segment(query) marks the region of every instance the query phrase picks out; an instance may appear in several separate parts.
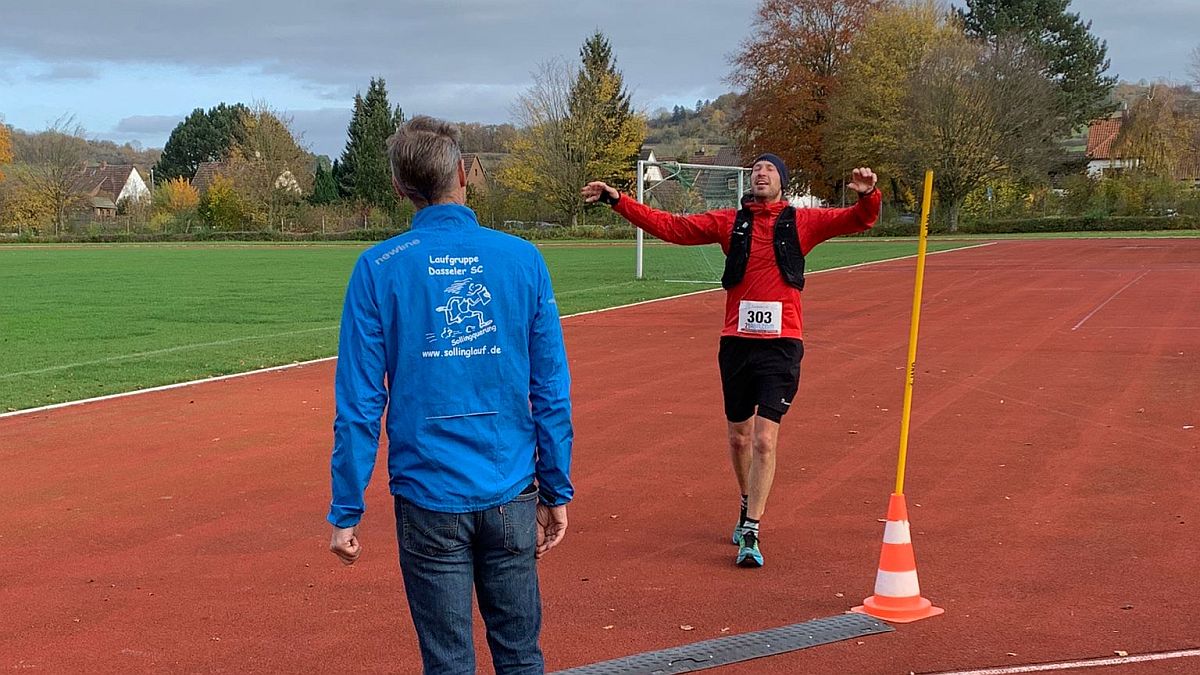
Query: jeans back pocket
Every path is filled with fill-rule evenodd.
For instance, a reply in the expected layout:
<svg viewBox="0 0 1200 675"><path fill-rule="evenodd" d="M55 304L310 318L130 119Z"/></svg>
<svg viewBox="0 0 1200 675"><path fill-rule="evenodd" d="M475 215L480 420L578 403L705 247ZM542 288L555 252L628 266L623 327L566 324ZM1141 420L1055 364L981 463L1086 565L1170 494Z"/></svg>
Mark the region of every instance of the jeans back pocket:
<svg viewBox="0 0 1200 675"><path fill-rule="evenodd" d="M469 545L460 532L460 514L439 512L424 509L406 500L400 500L402 546L408 551L433 555L453 553Z"/></svg>
<svg viewBox="0 0 1200 675"><path fill-rule="evenodd" d="M534 550L536 546L537 535L536 510L538 495L536 491L519 495L512 501L502 507L505 536L505 548L515 554L520 554Z"/></svg>

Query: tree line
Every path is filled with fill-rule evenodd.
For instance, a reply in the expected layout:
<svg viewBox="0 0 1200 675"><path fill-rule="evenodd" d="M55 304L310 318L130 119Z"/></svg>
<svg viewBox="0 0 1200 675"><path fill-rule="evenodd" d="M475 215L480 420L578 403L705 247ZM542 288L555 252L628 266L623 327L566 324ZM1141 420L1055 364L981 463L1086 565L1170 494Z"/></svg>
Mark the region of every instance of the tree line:
<svg viewBox="0 0 1200 675"><path fill-rule="evenodd" d="M783 156L791 170L791 190L838 202L851 167L870 164L881 175L888 199L900 210L913 208L924 170L934 169L938 209L952 231L963 216L1011 215L1040 201L1042 209L1106 214L1151 211L1180 192L1180 176L1200 176L1200 97L1191 86L1116 87L1104 44L1067 0L966 0L962 7L948 10L933 0L765 0L759 4L751 32L732 57L729 80L739 91L648 115L635 110L610 41L598 30L582 43L577 60L557 59L538 65L531 86L516 101L513 125L462 124L462 150L497 157L487 189L469 189L469 202L486 222L549 220L568 225L603 220L607 210L585 209L576 195L579 184L598 178L627 189L634 183L638 151L647 142L682 160L703 143L733 143L745 160L767 150ZM333 160L310 153L286 116L264 105L224 104L195 110L176 126L154 165L154 200L141 207L160 228L262 229L320 213L382 228L401 226L412 210L392 193L385 141L405 119L401 106L391 103L384 79L375 77L354 99L344 151ZM62 122L37 135L19 134L14 153L13 134L0 124L0 164L13 163L0 187L0 212L5 220L61 227L72 205L68 174L88 153L82 130ZM1114 152L1137 159L1122 175L1104 182L1087 179L1078 158L1064 151L1092 121L1111 115L1122 118ZM197 171L206 161L220 164L201 192L194 186ZM1193 54L1193 75L1200 81L1200 46Z"/></svg>
<svg viewBox="0 0 1200 675"><path fill-rule="evenodd" d="M406 118L400 106L391 103L384 78L372 78L365 93L355 95L343 153L331 161L310 152L286 115L263 104L221 103L208 109L197 108L176 125L152 167L153 197L149 202L120 204L121 213L143 218L152 230L185 232L204 227L227 231L270 229L281 223L331 219L349 220L365 228L391 229L406 223L413 208L394 197L385 141ZM461 124L463 151L506 155L487 190L471 189L470 202L487 222L551 219L576 223L583 208L577 194L579 181L594 175L628 186L645 133L645 117L634 110L607 37L598 31L582 45L578 66L563 60L543 64L530 91L521 97L518 125ZM31 136L16 155L12 152L9 129L0 125L0 164L15 161L12 180L0 183L0 221L58 235L85 200L76 183L80 168L92 158L84 129L67 119Z"/></svg>
<svg viewBox="0 0 1200 675"><path fill-rule="evenodd" d="M1079 176L1084 167L1068 162L1063 142L1079 134L1092 121L1118 111L1105 43L1091 33L1091 24L1070 10L1070 0L966 0L964 7L947 11L931 0L786 0L760 4L753 31L734 60L733 82L744 88L733 124L738 143L747 157L769 148L782 156L793 170L793 188L836 200L851 167L865 164L876 168L895 203L911 207L925 169L934 170L937 201L950 229L956 229L963 207L993 186L1023 187L1027 198L1048 187L1054 177ZM1139 100L1122 114L1126 122L1114 148L1127 156L1147 156L1129 171L1125 183L1176 185L1186 156L1195 157L1200 148L1195 117L1165 95ZM1196 48L1194 69L1200 83L1200 48ZM1164 156L1151 160L1155 148Z"/></svg>

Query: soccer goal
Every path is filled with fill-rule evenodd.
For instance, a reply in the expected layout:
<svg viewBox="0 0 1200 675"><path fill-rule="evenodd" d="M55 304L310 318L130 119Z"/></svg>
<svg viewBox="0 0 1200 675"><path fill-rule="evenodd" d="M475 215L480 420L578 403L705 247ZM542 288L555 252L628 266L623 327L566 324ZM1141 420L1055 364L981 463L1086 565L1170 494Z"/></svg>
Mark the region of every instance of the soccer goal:
<svg viewBox="0 0 1200 675"><path fill-rule="evenodd" d="M674 213L691 214L717 209L738 208L741 197L750 187L750 170L746 167L638 160L637 200L654 208ZM693 276L696 283L709 283L712 276L719 279L720 273L714 268L711 252L699 251L690 254L682 264L686 268L690 263L698 274L675 274L674 276ZM638 227L636 234L636 279L645 279L645 232ZM672 270L655 270L660 274L671 276Z"/></svg>

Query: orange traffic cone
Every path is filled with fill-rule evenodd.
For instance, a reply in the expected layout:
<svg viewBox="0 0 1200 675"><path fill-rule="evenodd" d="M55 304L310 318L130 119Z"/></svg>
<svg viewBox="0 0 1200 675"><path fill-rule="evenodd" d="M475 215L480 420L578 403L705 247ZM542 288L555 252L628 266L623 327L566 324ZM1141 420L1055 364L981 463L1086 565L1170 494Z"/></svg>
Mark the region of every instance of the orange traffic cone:
<svg viewBox="0 0 1200 675"><path fill-rule="evenodd" d="M874 595L865 599L862 606L854 607L852 611L869 615L889 622L906 623L942 614L944 609L932 606L931 602L921 596L912 545L905 499L903 494L894 494L890 498Z"/></svg>

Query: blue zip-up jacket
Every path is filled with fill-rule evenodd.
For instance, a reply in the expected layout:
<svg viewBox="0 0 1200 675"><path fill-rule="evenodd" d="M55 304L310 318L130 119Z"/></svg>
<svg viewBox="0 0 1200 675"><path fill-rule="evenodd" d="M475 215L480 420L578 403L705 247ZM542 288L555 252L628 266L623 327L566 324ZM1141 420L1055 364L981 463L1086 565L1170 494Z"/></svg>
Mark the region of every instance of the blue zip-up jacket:
<svg viewBox="0 0 1200 675"><path fill-rule="evenodd" d="M573 434L569 396L569 374L558 311L545 262L535 247L524 240L479 226L472 210L452 203L421 208L414 217L411 231L370 248L360 256L349 280L342 316L335 389L336 405L332 459L332 501L328 520L338 528L357 525L364 510L364 492L372 473L379 443L380 421L386 405L390 491L423 508L443 512L460 513L488 509L511 501L536 478L541 500L548 505L563 505L574 496L569 471Z"/></svg>

